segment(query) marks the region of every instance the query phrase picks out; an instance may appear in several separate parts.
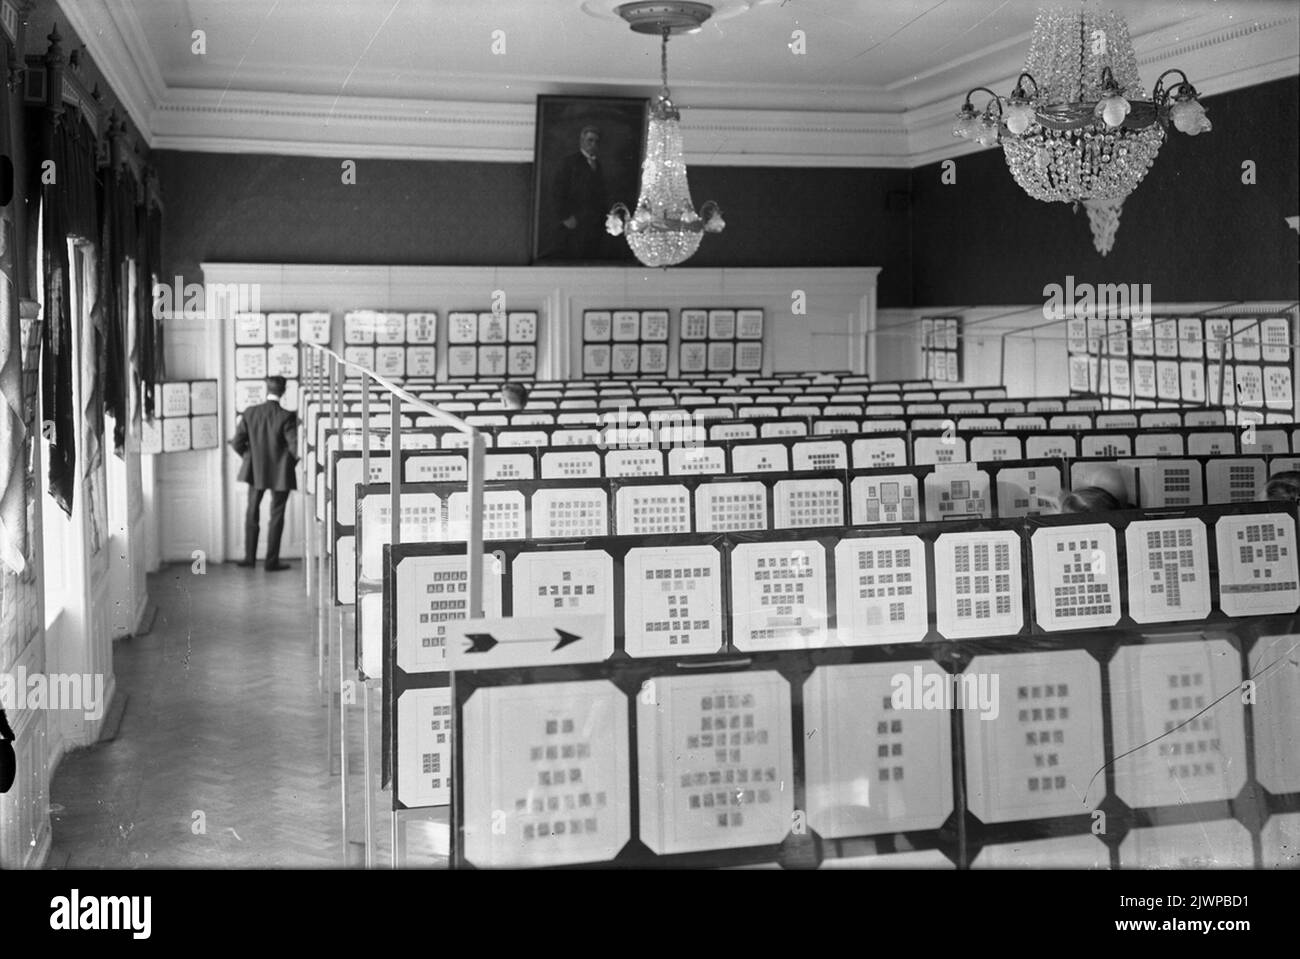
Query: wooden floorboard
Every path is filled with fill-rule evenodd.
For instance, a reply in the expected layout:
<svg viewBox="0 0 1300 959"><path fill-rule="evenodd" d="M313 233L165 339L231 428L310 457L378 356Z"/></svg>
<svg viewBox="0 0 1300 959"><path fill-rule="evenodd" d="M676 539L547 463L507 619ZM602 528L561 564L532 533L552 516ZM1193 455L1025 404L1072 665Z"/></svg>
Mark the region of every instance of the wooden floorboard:
<svg viewBox="0 0 1300 959"><path fill-rule="evenodd" d="M54 847L49 864L65 868L286 868L337 867L343 865L339 779L327 774L327 715L317 685L316 617L312 601L304 595L301 566L276 574L213 564L200 576L187 563L168 566L149 578L150 597L159 610L151 632L114 644L117 695L129 697L114 739L66 755L51 786ZM199 811L206 831L196 832Z"/></svg>

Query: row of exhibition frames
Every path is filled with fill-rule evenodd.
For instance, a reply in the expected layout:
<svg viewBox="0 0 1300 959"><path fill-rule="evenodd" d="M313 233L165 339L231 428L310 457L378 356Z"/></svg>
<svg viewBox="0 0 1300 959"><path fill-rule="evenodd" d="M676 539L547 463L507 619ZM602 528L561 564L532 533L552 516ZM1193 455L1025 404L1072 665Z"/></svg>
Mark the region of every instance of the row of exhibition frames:
<svg viewBox="0 0 1300 959"><path fill-rule="evenodd" d="M828 527L911 529L915 524L976 519L1006 519L1055 513L1068 475L1076 486L1099 464L1118 467L1138 508L1193 507L1255 502L1269 475L1300 466L1300 457L1227 456L1173 459L1085 460L1047 460L863 470L678 477L670 484L654 478L490 481L483 493L484 538L505 541L575 541L611 535L652 537L680 533L707 534ZM341 495L330 524L330 547L334 562L331 598L336 606L357 606L355 662L362 676L377 677L380 662L382 549L391 542L392 488L386 481L351 486L354 496ZM464 542L468 530L467 492L456 483L415 483L402 486L400 543ZM335 463L359 478L360 459L354 455Z"/></svg>
<svg viewBox="0 0 1300 959"><path fill-rule="evenodd" d="M499 431L494 437L483 435L493 463L538 462L532 476L607 476L659 476L663 474L744 472L766 469L815 469L829 467L946 463L1007 459L1038 459L1045 456L1195 456L1248 452L1256 455L1298 451L1295 425L1173 426L1140 429L1133 426L1059 426L1053 429L1008 429L990 425L963 426L951 420L942 425L907 426L903 421L888 421L888 429L811 434L800 431L776 431L758 438L753 429L708 438L695 428L566 430L563 438L542 430ZM307 489L316 490L316 477L334 452L362 450L387 451L391 445L389 427L331 429L321 423L316 446L307 456ZM452 452L465 448L459 434L426 426L402 429L399 443L403 450L440 451L449 453L447 463L458 461ZM586 465L575 465L594 452L607 455ZM451 476L421 476L427 481Z"/></svg>
<svg viewBox="0 0 1300 959"><path fill-rule="evenodd" d="M453 864L483 866L617 863L683 865L777 861L807 865L859 851L936 850L951 863L968 865L984 844L1057 840L1046 861L1061 865L1154 865L1124 845L1138 828L1188 824L1232 833L1244 865L1259 865L1261 827L1270 816L1300 812L1300 769L1288 731L1296 683L1283 668L1289 651L1254 644L1254 636L1294 631L1289 618L1300 606L1295 511L1275 504L917 525L898 529L827 529L589 539L580 543L489 542L484 560L484 615L562 619L549 611L557 583L594 583L570 613L605 625L523 667L514 661L474 670L464 652L451 673L444 658L455 628L422 624L416 614L433 584L463 576L466 550L457 543L405 544L384 549L384 744L395 809L452 803ZM882 724L900 717L876 705L891 697L891 677L937 661L947 673L998 673L1021 698L1045 679L1075 688L1073 720L1062 712L1053 725L1069 736L1043 790L1024 745L1026 713L1003 700L1002 721L987 721L972 707L906 713L910 731L920 724L923 762L864 802L859 788ZM582 716L593 756L586 788L608 790L613 826L581 832L599 843L549 832L523 843L520 830L538 818L501 789L545 797L526 761L526 723L567 710ZM773 735L716 764L728 768L775 766L780 787L769 807L739 801L746 821L719 829L685 802L699 768L714 765L713 750L680 737L700 699L722 694L753 698L755 725ZM1141 745L1212 709L1213 743L1219 766L1172 776L1167 752ZM673 601L641 586L674 566L690 588L690 643L673 646L659 628ZM767 615L764 573L779 570L803 582L802 600ZM908 595L864 598L864 574L907 571ZM401 779L437 754L433 767L452 771L439 796ZM1173 675L1208 675L1204 688L1179 690L1190 712L1164 712ZM426 715L450 715L454 749L421 738ZM1080 553L1088 564L1091 593L1084 608L1067 597ZM1259 689L1247 723L1241 685L1245 678L1280 683ZM996 558L986 574L965 567L982 553ZM988 616L961 605L965 596L985 596ZM585 709L588 692L613 697L598 709ZM1111 824L1097 836L1095 810L1102 805ZM1080 863L1078 847L1092 848L1097 861ZM504 829L492 827L492 810L504 810ZM1181 589L1154 591L1174 576Z"/></svg>
<svg viewBox="0 0 1300 959"><path fill-rule="evenodd" d="M674 477L671 483L652 477L573 479L516 479L488 481L483 491L484 537L503 540L582 539L606 535L641 536L697 532L712 533L833 526L896 525L964 518L1014 517L1056 511L1066 469L1062 460L1034 460L973 465L856 470L833 470ZM335 602L352 606L358 594L377 590L382 570L380 549L390 541L392 489L385 476L362 485L361 460L356 453L335 458L337 498L330 525L333 551L336 557ZM463 541L466 537L468 493L455 482L415 482L401 485L401 542ZM373 468L388 461L371 458Z"/></svg>
<svg viewBox="0 0 1300 959"><path fill-rule="evenodd" d="M484 431L489 446L556 446L597 444L611 430L645 430L641 442L671 444L717 440L934 429L984 430L1113 429L1147 429L1227 425L1235 420L1241 424L1292 423L1291 416L1253 412L1230 416L1238 411L1202 409L1169 410L1146 413L1080 411L1054 414L971 414L943 408L942 404L915 404L908 413L902 407L860 418L846 409L829 414L767 410L763 415L736 419L699 410L617 410L601 412L557 414L486 414L466 417L466 422ZM327 429L361 430L366 421L358 412L331 416L313 412L306 421L313 451L320 446L321 433ZM399 425L405 429L430 428L430 417L399 416ZM368 429L387 431L391 426L390 416L370 414ZM455 437L447 446L465 442Z"/></svg>
<svg viewBox="0 0 1300 959"><path fill-rule="evenodd" d="M1069 399L934 399L903 401L891 394L865 398L852 393L825 398L769 397L704 396L686 397L615 395L568 400L531 402L522 410L505 410L496 398L442 403L435 397L420 397L452 412L464 413L468 423L481 426L588 425L610 422L616 417L636 423L652 423L684 413L708 420L823 417L837 419L892 416L1046 415L1070 412L1087 413L1101 411L1101 402L1092 396ZM304 403L303 420L312 426L321 415L358 417L365 400L333 397L324 401L313 399ZM1176 414L1179 410L1214 413L1221 418L1204 422L1223 422L1224 409L1198 404L1164 403L1159 408ZM1178 420L1185 426L1198 423ZM1142 409L1156 410L1156 403Z"/></svg>
<svg viewBox="0 0 1300 959"><path fill-rule="evenodd" d="M552 384L515 380L530 391L525 411L568 410L587 410L615 400L632 407L699 406L745 406L763 403L786 404L805 402L816 404L840 403L861 406L922 402L995 402L1007 399L1005 387L994 387L936 390L928 383L919 384L920 388L905 389L898 384L806 384L802 379L779 382L686 381L658 380L652 384L582 382L575 384ZM499 392L502 385L478 382L453 384L403 380L405 392L454 412L500 409ZM367 391L362 385L318 374L307 376L302 387L312 403L323 400L327 404L358 405ZM1084 396L1069 399L1085 408L1096 408L1101 404ZM1067 398L1062 396L1053 402L1063 405ZM371 396L380 394L372 387Z"/></svg>
<svg viewBox="0 0 1300 959"><path fill-rule="evenodd" d="M916 420L910 428L906 419L872 422L883 429L811 433L802 424L778 421L761 428L751 423L718 425L707 437L703 429L678 426L532 429L491 429L481 432L491 463L520 463L521 456L538 461L532 475L597 475L716 472L854 465L863 466L1049 456L1104 455L1184 455L1235 451L1269 453L1292 451L1292 426L1182 427L1091 426L1090 413L1057 417L1056 428L1006 429L985 420ZM305 453L307 490L315 491L318 475L335 452L366 449L385 452L391 445L389 425L374 421L370 427L332 427L319 420L316 441ZM401 427L400 445L406 450L464 450L464 435L437 427ZM620 451L619 455L578 468L572 465L590 450ZM667 455L631 455L646 451ZM788 446L789 456L778 451Z"/></svg>
<svg viewBox="0 0 1300 959"><path fill-rule="evenodd" d="M693 393L703 390L746 388L756 390L801 392L811 388L814 393L844 388L863 393L942 393L944 398L969 399L1006 397L1004 386L955 387L926 380L873 380L869 375L814 371L810 372L779 372L766 376L741 373L709 373L677 378L665 376L631 376L547 381L537 380L517 381L546 396L558 396L570 393L587 394L608 390L643 392L647 395L659 392ZM512 379L504 377L479 377L438 381L429 377L412 377L402 381L402 387L413 393L430 390L447 395L438 398L455 398L454 394L476 390L490 396ZM355 367L347 370L338 386L345 393L357 393L363 389ZM320 380L327 369L327 360L307 361L302 365L311 378Z"/></svg>
<svg viewBox="0 0 1300 959"><path fill-rule="evenodd" d="M993 431L963 432L952 430L864 434L815 438L780 437L647 449L635 443L610 446L524 447L484 452L484 480L620 478L638 476L729 475L821 469L857 469L1045 459L1251 455L1286 455L1300 452L1300 426L1235 429L1200 427L1161 430ZM442 437L422 429L401 432L402 482L460 481L467 478L469 458L464 451L433 447ZM344 478L349 486L366 478L388 482L388 452L379 441L384 434L325 431L321 448L331 459L361 457L366 468ZM307 487L314 494L316 519L325 523L334 512L335 475L333 469L307 470ZM351 516L351 498L340 492L343 516ZM373 450L359 448L368 440Z"/></svg>
<svg viewBox="0 0 1300 959"><path fill-rule="evenodd" d="M650 425L692 418L698 421L826 418L835 421L869 418L915 416L994 416L1055 414L1065 411L1091 413L1094 401L950 400L901 404L890 401L860 403L847 396L822 405L802 401L788 405L747 404L704 396L693 402L687 398L639 401L631 405L626 397L564 401L564 407L547 409L503 410L498 401L483 401L480 408L489 412L465 412L463 404L439 404L465 416L465 422L477 426L563 426L620 423L626 425ZM344 417L360 425L361 403L344 402L333 419L342 423ZM1199 423L1225 423L1225 411L1189 406L1189 412L1202 412L1214 416ZM303 421L314 425L322 415L322 405L312 400ZM1178 417L1178 425L1199 425L1195 418L1190 422ZM427 425L409 416L407 421L416 425Z"/></svg>

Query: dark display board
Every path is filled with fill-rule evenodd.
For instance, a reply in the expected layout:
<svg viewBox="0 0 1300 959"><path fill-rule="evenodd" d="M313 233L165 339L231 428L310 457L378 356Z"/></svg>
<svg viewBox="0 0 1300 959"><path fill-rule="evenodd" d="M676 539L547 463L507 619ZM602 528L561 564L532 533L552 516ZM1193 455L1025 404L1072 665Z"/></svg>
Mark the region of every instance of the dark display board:
<svg viewBox="0 0 1300 959"><path fill-rule="evenodd" d="M957 317L921 317L921 347L922 373L925 378L938 383L947 382L960 382L962 378L961 353L961 319Z"/></svg>
<svg viewBox="0 0 1300 959"><path fill-rule="evenodd" d="M265 379L269 376L283 376L287 382L286 395L281 399L285 409L298 409L298 386L301 376L306 372L319 373L325 368L317 353L311 352L304 355L315 358L315 368L310 371L300 370L303 343L309 343L329 346L332 320L329 312L298 312L241 313L234 316L234 410L237 415L248 407L264 402L266 398Z"/></svg>
<svg viewBox="0 0 1300 959"><path fill-rule="evenodd" d="M530 379L537 373L538 315L536 311L449 311L448 316L447 376L452 379L481 376L486 377Z"/></svg>
<svg viewBox="0 0 1300 959"><path fill-rule="evenodd" d="M582 371L584 376L610 376L665 375L668 371L668 355L670 311L666 309L621 309L605 310L584 310L583 319L583 354Z"/></svg>
<svg viewBox="0 0 1300 959"><path fill-rule="evenodd" d="M761 371L763 364L763 341L764 310L756 308L682 309L680 320L679 371L684 376L723 372L754 373Z"/></svg>
<svg viewBox="0 0 1300 959"><path fill-rule="evenodd" d="M220 445L217 380L179 380L156 384L155 420L142 422L141 453L153 454L215 449Z"/></svg>
<svg viewBox="0 0 1300 959"><path fill-rule="evenodd" d="M437 338L438 318L436 312L416 312L408 313L370 310L350 311L344 315L344 359L356 363L385 377L399 380L409 377L434 377L437 373Z"/></svg>
<svg viewBox="0 0 1300 959"><path fill-rule="evenodd" d="M1236 418L1275 421L1294 415L1293 350L1295 342L1292 317L1285 313L1076 319L1067 321L1070 392L1103 396L1111 410L1175 404L1221 406L1235 411Z"/></svg>
<svg viewBox="0 0 1300 959"><path fill-rule="evenodd" d="M611 310L595 309L584 311L582 372L584 376L611 376L662 375L668 372L671 311L667 309L634 310L616 309ZM759 373L763 365L764 310L758 308L689 308L678 311L678 373L684 377L741 372Z"/></svg>

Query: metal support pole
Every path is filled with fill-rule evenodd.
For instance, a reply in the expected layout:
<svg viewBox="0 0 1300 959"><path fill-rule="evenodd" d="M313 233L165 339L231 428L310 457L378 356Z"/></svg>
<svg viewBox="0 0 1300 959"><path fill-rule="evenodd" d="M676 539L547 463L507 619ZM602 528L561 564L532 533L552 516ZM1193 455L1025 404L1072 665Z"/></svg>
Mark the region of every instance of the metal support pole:
<svg viewBox="0 0 1300 959"><path fill-rule="evenodd" d="M347 670L346 661L342 654L340 644L339 667L338 671L339 683L339 724L340 789L342 817L342 830L343 865L346 869L350 865L349 808L349 780L347 726L346 718L347 714ZM347 618L340 615L340 636Z"/></svg>
<svg viewBox="0 0 1300 959"><path fill-rule="evenodd" d="M1218 400L1220 406L1225 408L1225 422L1226 420L1226 403L1223 398L1225 389L1224 370L1228 337L1224 336L1220 338L1219 351L1219 395Z"/></svg>
<svg viewBox="0 0 1300 959"><path fill-rule="evenodd" d="M401 401L399 395L393 394L390 401L391 419L390 447L389 451L390 465L390 543L395 546L400 544L400 502L402 479L399 465L400 455L400 436L401 432L400 417Z"/></svg>
<svg viewBox="0 0 1300 959"><path fill-rule="evenodd" d="M468 618L478 618L483 616L483 535L485 460L485 441L483 436L476 428L469 435L468 491L469 495L469 526L467 540L467 568ZM456 738L453 734L451 738L450 768L457 769ZM456 694L455 673L450 676L451 695L454 702ZM449 824L449 829L455 830L454 818ZM450 838L455 848L455 835ZM454 856L450 862L454 868L455 860Z"/></svg>
<svg viewBox="0 0 1300 959"><path fill-rule="evenodd" d="M390 397L391 427L389 450L390 460L390 543L395 547L400 544L400 499L401 495L400 442L401 427L400 422L401 398L394 392ZM402 859L400 850L401 832L396 811L390 811L391 835L391 868L396 869L400 868Z"/></svg>
<svg viewBox="0 0 1300 959"><path fill-rule="evenodd" d="M469 529L467 541L467 562L468 618L482 617L483 571L483 536L485 456L485 440L477 429L470 434L469 449L468 489L469 495Z"/></svg>
<svg viewBox="0 0 1300 959"><path fill-rule="evenodd" d="M338 559L332 519L336 511L338 492L334 485L334 476L327 458L323 475L327 478L329 497L325 512L325 535L328 554L330 558L328 584L326 593L333 609L336 598L337 570ZM345 371L341 361L335 361L335 375L333 385L332 424L336 430L335 437L335 449L341 452L344 447L344 434L343 429L344 411L343 390Z"/></svg>
<svg viewBox="0 0 1300 959"><path fill-rule="evenodd" d="M333 664L333 649L335 645L335 634L340 628L341 608L331 602L328 607L326 646L324 667L325 671L322 696L327 713L326 761L329 775L334 776L335 741L336 729L334 710L334 701L337 694L329 671Z"/></svg>
<svg viewBox="0 0 1300 959"><path fill-rule="evenodd" d="M363 484L370 483L369 456L369 431L370 427L369 420L369 384L363 375L362 408L362 450Z"/></svg>
<svg viewBox="0 0 1300 959"><path fill-rule="evenodd" d="M1135 356L1133 350L1132 337L1130 337L1127 351L1126 360L1129 370L1129 385L1130 389L1129 393L1130 409L1136 411L1135 374L1134 376ZM1145 322L1150 323L1150 318L1147 316Z"/></svg>
<svg viewBox="0 0 1300 959"><path fill-rule="evenodd" d="M346 638L341 631L339 647L340 673L340 727L341 761L343 788L345 865L349 865L350 839L348 829L348 783L349 779L347 705L346 698L343 694L349 681L349 673L355 673L355 664L350 667L343 647ZM370 855L369 846L369 743L368 712L363 705L362 715L363 757L363 810L366 817L365 830L368 837L363 855L367 868ZM363 471L362 484L368 484L370 475L369 462L370 427L369 418L369 384L363 373L362 412L362 435L361 446ZM361 555L361 538L365 531L358 525L356 529L357 545L357 556ZM355 639L356 618L357 614L354 609L353 619ZM363 700L369 701L363 691Z"/></svg>
<svg viewBox="0 0 1300 959"><path fill-rule="evenodd" d="M328 542L328 508L323 525L320 570L321 580L320 603L323 608L320 620L321 628L318 632L318 682L321 692L325 694L326 656L329 640L329 623L331 606L330 573L333 557ZM335 385L339 373L337 359L330 355L328 365L329 417L327 423L334 424L338 423L337 408L338 397ZM327 497L329 472L327 468L316 486L318 499L323 503L328 502L321 497ZM326 450L323 445L317 455L324 455Z"/></svg>
<svg viewBox="0 0 1300 959"><path fill-rule="evenodd" d="M300 392L299 409L303 415L299 417L299 463L307 463L308 433L304 417L308 409L311 395L311 366L307 362L307 357L313 354L313 348L305 344L299 344L299 368L302 373L303 388ZM312 594L312 565L313 555L311 531L311 498L308 494L307 480L304 469L301 500L302 504L304 539L304 591L309 598Z"/></svg>
<svg viewBox="0 0 1300 959"><path fill-rule="evenodd" d="M364 825L364 868L371 869L374 864L374 839L372 797L372 790L374 779L372 772L372 750L370 730L371 718L370 691L370 681L362 682L363 724L362 734L363 740L363 813L365 818Z"/></svg>

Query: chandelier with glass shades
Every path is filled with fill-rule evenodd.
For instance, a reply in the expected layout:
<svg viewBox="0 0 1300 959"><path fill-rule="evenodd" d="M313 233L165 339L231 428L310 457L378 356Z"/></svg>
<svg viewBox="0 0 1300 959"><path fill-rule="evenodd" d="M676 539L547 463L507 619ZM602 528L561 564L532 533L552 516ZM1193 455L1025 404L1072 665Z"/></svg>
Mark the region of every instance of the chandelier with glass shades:
<svg viewBox="0 0 1300 959"><path fill-rule="evenodd" d="M653 102L647 124L645 153L642 164L639 196L634 214L621 202L614 204L606 218L607 231L613 236L625 235L630 248L642 265L665 268L686 261L695 253L705 232L718 233L726 227L716 202L708 201L696 212L690 196L678 112L670 98L667 80L667 42L670 35L695 30L714 12L710 4L687 2L639 2L620 5L618 12L636 32L661 35L661 90Z"/></svg>
<svg viewBox="0 0 1300 959"><path fill-rule="evenodd" d="M984 86L970 90L957 116L953 134L989 146L1000 143L1013 178L1030 196L1040 200L1082 203L1088 208L1098 249L1104 253L1113 241L1120 205L1151 169L1169 124L1191 137L1212 128L1194 87L1180 69L1166 70L1156 82L1149 100L1143 98L1135 55L1125 19L1119 13L1082 7L1038 11L1026 64L1010 96L1003 98ZM982 112L976 112L971 98L982 91L991 97ZM1180 79L1166 88L1164 80L1174 73Z"/></svg>

